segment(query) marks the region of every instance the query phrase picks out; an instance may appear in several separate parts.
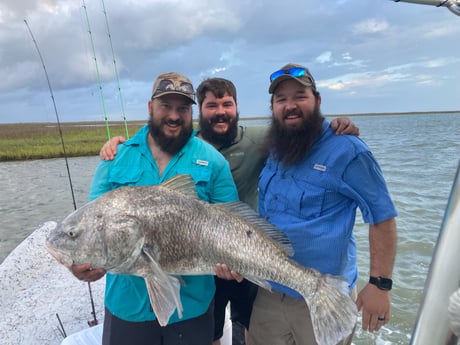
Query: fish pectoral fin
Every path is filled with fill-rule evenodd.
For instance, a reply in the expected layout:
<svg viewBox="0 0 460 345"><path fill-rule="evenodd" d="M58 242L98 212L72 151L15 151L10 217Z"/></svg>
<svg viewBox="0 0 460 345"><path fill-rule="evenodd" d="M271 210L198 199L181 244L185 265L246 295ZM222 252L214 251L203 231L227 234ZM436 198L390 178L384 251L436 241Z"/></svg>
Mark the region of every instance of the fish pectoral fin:
<svg viewBox="0 0 460 345"><path fill-rule="evenodd" d="M170 276L173 277L177 279L180 285L180 286L184 286L186 285L185 281L182 276L178 275L174 275Z"/></svg>
<svg viewBox="0 0 460 345"><path fill-rule="evenodd" d="M179 318L182 318L182 314L183 308L180 297L180 283L178 279L165 273L158 263L154 259L149 249L144 248L143 251L149 259L149 265L153 273L144 278L148 292L151 305L161 326L167 325L169 319L177 308Z"/></svg>
<svg viewBox="0 0 460 345"><path fill-rule="evenodd" d="M149 296L150 301L153 311L154 311L158 321L161 326L165 326L176 309L177 308L179 317L181 318L183 309L180 299L180 285L178 279L168 276L166 281L158 278L159 277L153 275L144 278Z"/></svg>

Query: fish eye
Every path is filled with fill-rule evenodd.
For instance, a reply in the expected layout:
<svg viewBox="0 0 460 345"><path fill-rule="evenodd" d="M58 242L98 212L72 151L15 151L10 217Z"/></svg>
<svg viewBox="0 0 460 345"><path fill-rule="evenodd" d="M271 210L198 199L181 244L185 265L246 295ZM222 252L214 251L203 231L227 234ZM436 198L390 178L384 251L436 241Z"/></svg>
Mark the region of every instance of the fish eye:
<svg viewBox="0 0 460 345"><path fill-rule="evenodd" d="M78 228L73 227L67 231L67 235L72 238L74 238L78 236Z"/></svg>

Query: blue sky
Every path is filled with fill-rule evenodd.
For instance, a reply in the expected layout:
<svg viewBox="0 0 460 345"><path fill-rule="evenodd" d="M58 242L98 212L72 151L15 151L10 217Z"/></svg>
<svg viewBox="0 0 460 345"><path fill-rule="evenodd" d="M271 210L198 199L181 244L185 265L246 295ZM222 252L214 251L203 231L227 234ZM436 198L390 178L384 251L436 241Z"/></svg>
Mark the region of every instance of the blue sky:
<svg viewBox="0 0 460 345"><path fill-rule="evenodd" d="M271 1L257 0L106 0L105 5L115 64L101 0L86 0L86 12L82 1L68 0L17 0L0 2L0 122L54 122L56 118L45 74L24 20L28 22L42 54L51 84L59 117L62 122L103 120L118 121L123 119L122 103L127 120L147 120L147 104L155 77L162 72L177 71L189 76L196 85L206 77L218 76L231 79L238 88L238 104L241 117L269 115L268 81L270 73L290 61L308 66L315 78L322 97L323 114L459 110L460 50L460 18L444 8L382 0L296 0ZM102 84L98 83L95 60Z"/></svg>

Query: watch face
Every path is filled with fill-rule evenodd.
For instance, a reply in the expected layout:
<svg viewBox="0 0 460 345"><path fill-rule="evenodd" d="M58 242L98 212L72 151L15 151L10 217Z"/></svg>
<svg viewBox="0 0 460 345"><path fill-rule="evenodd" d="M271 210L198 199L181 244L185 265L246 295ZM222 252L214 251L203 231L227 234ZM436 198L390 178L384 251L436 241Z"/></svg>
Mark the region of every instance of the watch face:
<svg viewBox="0 0 460 345"><path fill-rule="evenodd" d="M390 290L392 287L392 280L387 278L380 278L379 281L379 285L378 287L383 290Z"/></svg>

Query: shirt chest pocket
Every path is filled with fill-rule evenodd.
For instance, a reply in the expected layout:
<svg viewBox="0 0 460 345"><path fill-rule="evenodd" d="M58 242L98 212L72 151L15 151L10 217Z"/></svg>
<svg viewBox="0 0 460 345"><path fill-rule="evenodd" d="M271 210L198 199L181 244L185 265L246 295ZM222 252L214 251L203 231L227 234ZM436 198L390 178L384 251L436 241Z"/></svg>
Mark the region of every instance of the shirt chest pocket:
<svg viewBox="0 0 460 345"><path fill-rule="evenodd" d="M211 183L212 169L208 166L201 165L197 165L190 168L183 168L176 171L176 174L187 174L192 176L196 186L196 190L200 198L206 201L210 201L210 193Z"/></svg>
<svg viewBox="0 0 460 345"><path fill-rule="evenodd" d="M143 174L142 170L131 166L115 166L110 172L109 181L115 189L116 188L122 186L129 186L140 185Z"/></svg>
<svg viewBox="0 0 460 345"><path fill-rule="evenodd" d="M326 190L323 188L306 182L302 182L299 189L302 193L299 193L298 207L299 213L302 218L307 220L317 218L321 216L326 196Z"/></svg>
<svg viewBox="0 0 460 345"><path fill-rule="evenodd" d="M301 221L316 218L321 215L326 193L324 188L311 184L303 180L292 177L279 178L275 175L266 176L259 180L259 185L264 191L264 203L267 213L282 213L291 215L295 219Z"/></svg>

